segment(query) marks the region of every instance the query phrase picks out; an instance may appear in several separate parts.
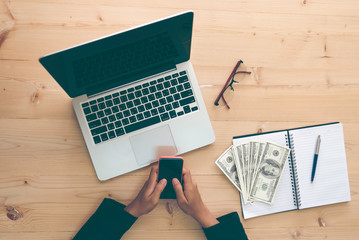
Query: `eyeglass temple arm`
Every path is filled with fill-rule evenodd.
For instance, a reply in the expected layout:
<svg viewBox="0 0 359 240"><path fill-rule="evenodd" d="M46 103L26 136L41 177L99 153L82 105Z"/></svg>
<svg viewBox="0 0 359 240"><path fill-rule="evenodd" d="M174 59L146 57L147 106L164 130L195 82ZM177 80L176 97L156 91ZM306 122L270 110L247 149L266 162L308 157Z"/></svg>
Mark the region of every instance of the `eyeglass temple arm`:
<svg viewBox="0 0 359 240"><path fill-rule="evenodd" d="M225 84L222 90L216 99L214 103L214 105L218 106L219 98L220 100L221 96L224 101L227 107L230 108L225 100L222 95L223 95L223 94L226 89L226 87L231 79L232 79L233 76L236 72L240 64L244 62L241 60L239 60L236 65L232 71Z"/></svg>

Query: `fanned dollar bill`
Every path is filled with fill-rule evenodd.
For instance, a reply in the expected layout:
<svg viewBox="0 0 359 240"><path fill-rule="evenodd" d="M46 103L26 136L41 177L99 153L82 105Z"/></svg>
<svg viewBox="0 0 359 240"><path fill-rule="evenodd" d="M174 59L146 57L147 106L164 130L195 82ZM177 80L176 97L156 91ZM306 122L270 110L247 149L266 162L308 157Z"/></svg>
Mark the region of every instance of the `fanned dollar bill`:
<svg viewBox="0 0 359 240"><path fill-rule="evenodd" d="M233 184L241 193L245 204L255 201L259 201L271 204L273 203L275 194L277 189L284 166L290 153L290 149L288 147L279 145L271 142L254 141L242 144L231 146L216 160L216 164Z"/></svg>

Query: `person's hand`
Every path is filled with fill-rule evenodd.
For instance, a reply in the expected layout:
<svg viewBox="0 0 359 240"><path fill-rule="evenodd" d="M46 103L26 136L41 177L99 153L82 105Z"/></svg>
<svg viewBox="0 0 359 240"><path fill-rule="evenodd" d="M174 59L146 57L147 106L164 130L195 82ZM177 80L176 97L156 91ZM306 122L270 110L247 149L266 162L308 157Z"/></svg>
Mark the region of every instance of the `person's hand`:
<svg viewBox="0 0 359 240"><path fill-rule="evenodd" d="M152 167L149 177L135 199L127 206L124 210L128 212L135 217L139 217L150 212L155 208L159 201L160 196L167 183L166 179L162 179L161 181L157 183L158 173L158 164Z"/></svg>
<svg viewBox="0 0 359 240"><path fill-rule="evenodd" d="M187 214L191 216L197 220L202 226L202 227L207 228L216 224L219 223L215 217L211 214L209 210L205 205L202 200L196 183L192 179L190 171L184 168L183 173L183 182L184 190L183 192L182 187L178 179L174 178L172 181L173 186L176 193L177 198L177 202L180 208Z"/></svg>

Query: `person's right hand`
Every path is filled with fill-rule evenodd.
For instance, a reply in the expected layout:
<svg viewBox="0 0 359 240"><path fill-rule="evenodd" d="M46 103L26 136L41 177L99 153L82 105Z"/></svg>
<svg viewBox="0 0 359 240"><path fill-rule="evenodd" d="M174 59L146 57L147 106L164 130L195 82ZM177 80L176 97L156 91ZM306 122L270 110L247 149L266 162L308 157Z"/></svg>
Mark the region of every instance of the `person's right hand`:
<svg viewBox="0 0 359 240"><path fill-rule="evenodd" d="M183 173L183 184L184 190L183 192L182 187L178 179L174 178L172 181L173 186L176 193L177 198L177 202L180 208L187 214L191 216L197 220L202 226L202 227L207 228L216 224L219 223L215 217L211 214L209 210L205 205L202 200L196 183L192 179L190 171L184 168Z"/></svg>

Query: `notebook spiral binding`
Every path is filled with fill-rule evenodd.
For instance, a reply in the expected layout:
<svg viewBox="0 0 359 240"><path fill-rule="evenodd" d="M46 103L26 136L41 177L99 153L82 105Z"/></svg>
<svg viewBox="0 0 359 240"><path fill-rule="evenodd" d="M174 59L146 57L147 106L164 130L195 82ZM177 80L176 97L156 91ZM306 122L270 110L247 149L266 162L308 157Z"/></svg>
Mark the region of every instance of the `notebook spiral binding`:
<svg viewBox="0 0 359 240"><path fill-rule="evenodd" d="M301 199L300 194L299 181L297 171L296 157L294 145L293 135L288 133L286 135L286 144L291 150L290 154L288 158L291 181L293 197L294 204L297 208L298 210L301 205Z"/></svg>

